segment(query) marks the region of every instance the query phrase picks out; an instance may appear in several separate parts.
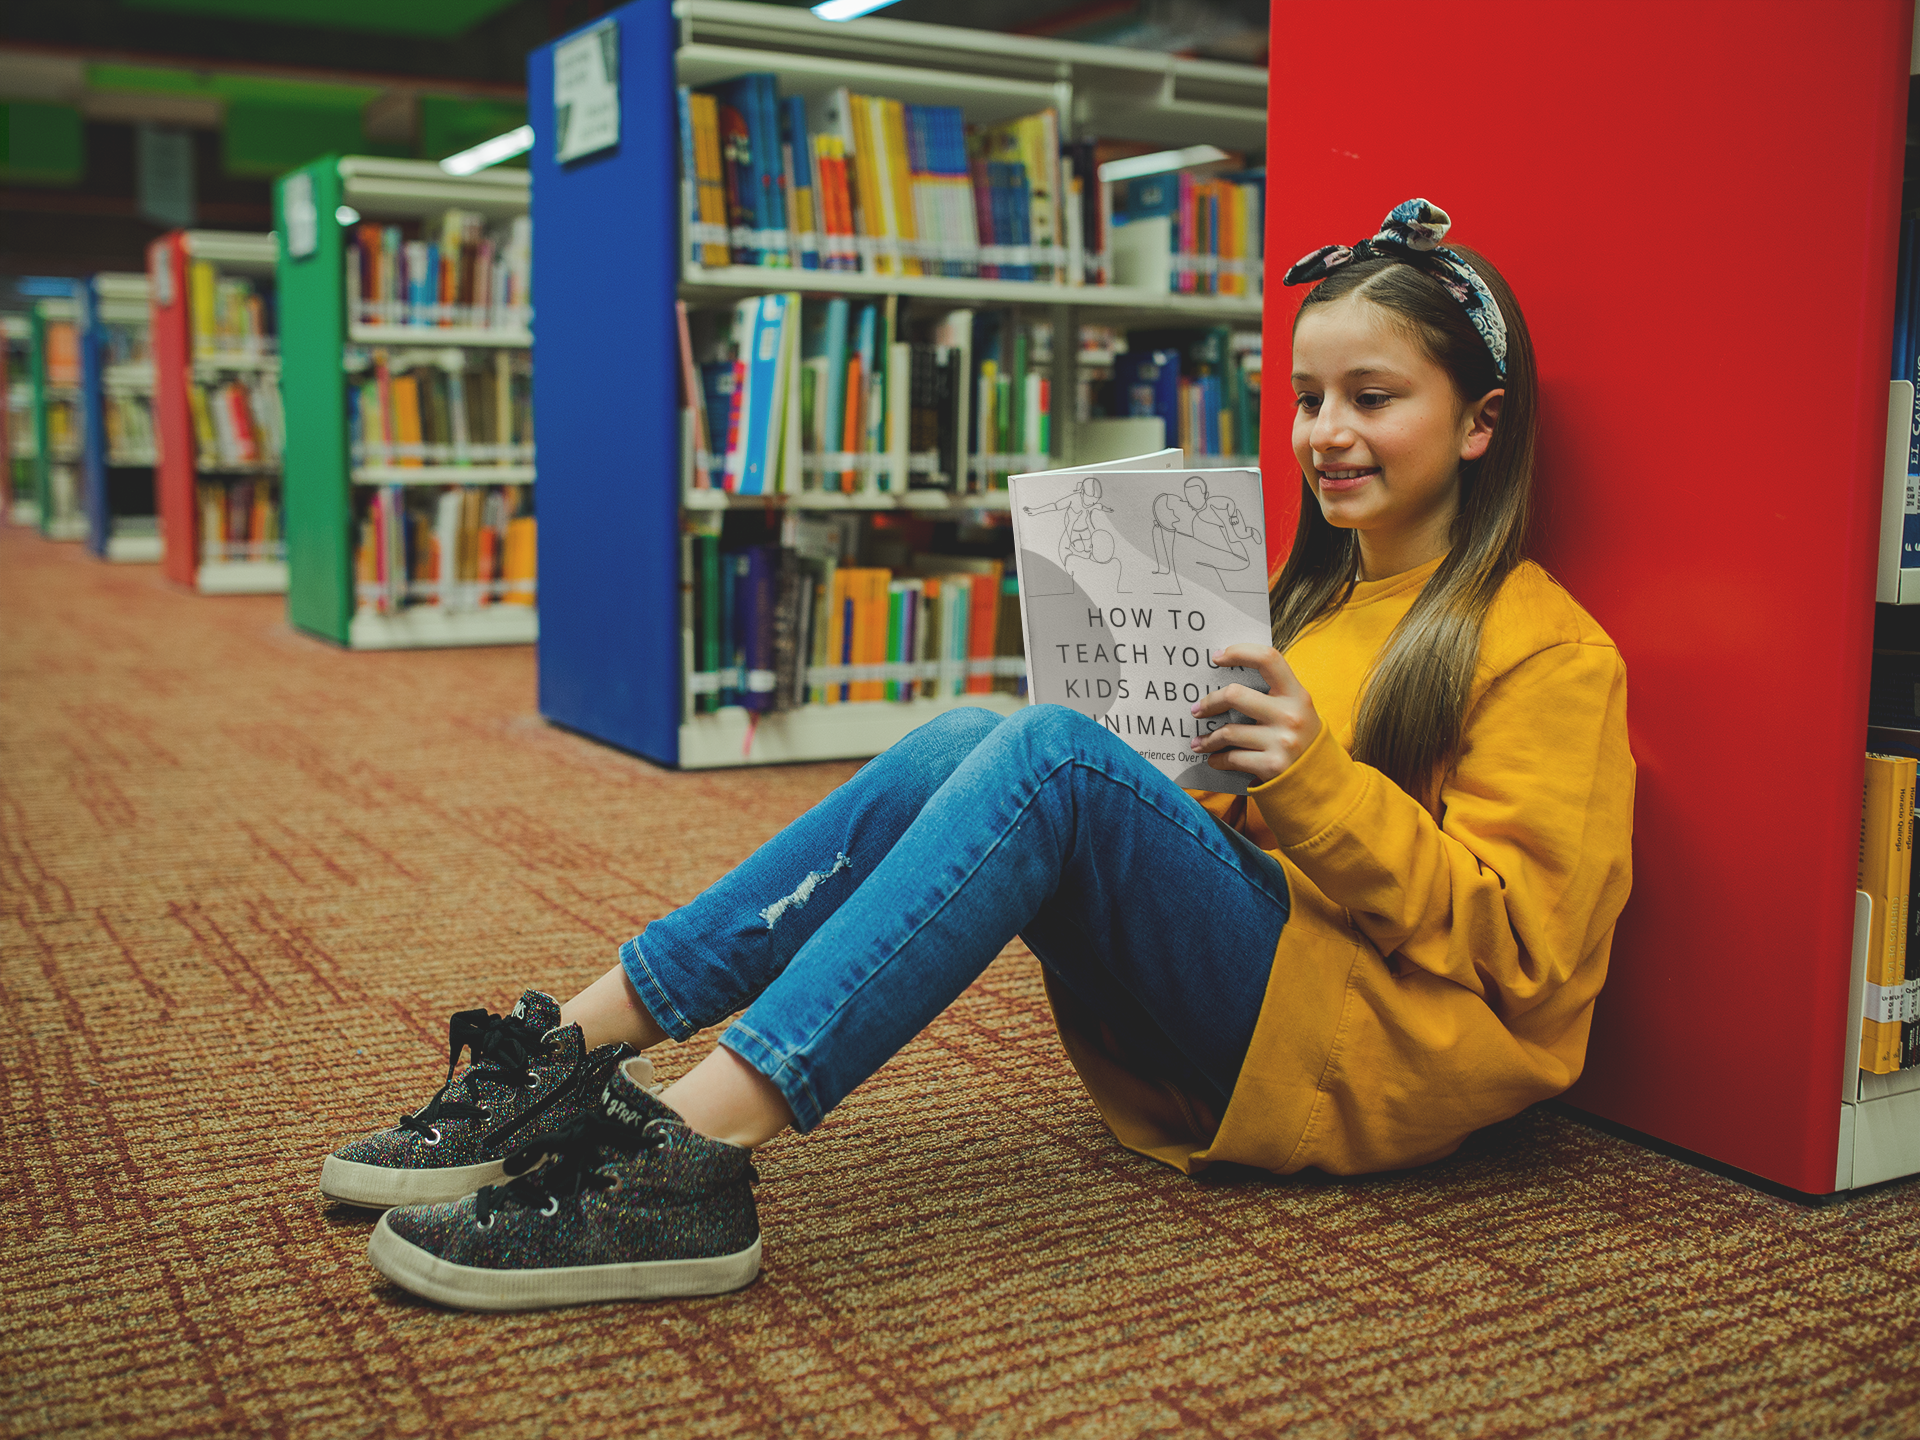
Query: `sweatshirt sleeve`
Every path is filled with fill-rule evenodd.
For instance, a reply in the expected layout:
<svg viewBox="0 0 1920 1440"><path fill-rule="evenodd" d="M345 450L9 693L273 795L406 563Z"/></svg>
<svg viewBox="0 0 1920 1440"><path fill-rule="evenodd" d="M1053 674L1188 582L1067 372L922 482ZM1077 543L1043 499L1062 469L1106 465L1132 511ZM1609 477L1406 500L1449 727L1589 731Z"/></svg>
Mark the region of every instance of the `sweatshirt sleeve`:
<svg viewBox="0 0 1920 1440"><path fill-rule="evenodd" d="M1356 762L1326 729L1284 773L1249 793L1286 856L1386 955L1474 990L1507 1022L1548 1001L1600 945L1624 902L1629 882L1634 769L1626 733L1624 667L1611 645L1569 640L1537 651L1490 681L1468 717L1458 762L1443 781L1436 815L1372 767Z"/></svg>

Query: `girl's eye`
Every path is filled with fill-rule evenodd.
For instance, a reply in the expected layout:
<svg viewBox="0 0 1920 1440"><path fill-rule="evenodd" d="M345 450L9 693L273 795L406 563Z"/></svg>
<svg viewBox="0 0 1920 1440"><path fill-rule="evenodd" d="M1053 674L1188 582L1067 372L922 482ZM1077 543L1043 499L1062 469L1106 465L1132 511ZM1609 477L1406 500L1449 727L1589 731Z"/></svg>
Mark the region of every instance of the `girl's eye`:
<svg viewBox="0 0 1920 1440"><path fill-rule="evenodd" d="M1297 404L1300 409L1310 411L1317 408L1320 402L1320 396L1309 394L1299 394L1297 398Z"/></svg>
<svg viewBox="0 0 1920 1440"><path fill-rule="evenodd" d="M1357 397L1358 404L1364 408L1372 409L1380 407L1389 402L1390 396L1377 392L1364 392Z"/></svg>

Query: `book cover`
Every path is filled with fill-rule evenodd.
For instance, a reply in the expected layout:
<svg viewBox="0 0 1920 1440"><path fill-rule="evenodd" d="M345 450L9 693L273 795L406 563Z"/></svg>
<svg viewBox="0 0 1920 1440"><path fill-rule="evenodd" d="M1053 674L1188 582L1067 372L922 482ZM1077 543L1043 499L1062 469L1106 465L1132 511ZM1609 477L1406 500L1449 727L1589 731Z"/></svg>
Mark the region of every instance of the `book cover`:
<svg viewBox="0 0 1920 1440"><path fill-rule="evenodd" d="M1011 476L1012 514L1031 702L1061 704L1095 718L1182 787L1245 794L1246 775L1215 770L1189 749L1190 741L1233 717L1194 718L1190 708L1207 693L1234 682L1265 690L1257 671L1215 666L1210 656L1227 644L1271 644L1262 490L1258 469L1143 471L1119 461L1093 469Z"/></svg>

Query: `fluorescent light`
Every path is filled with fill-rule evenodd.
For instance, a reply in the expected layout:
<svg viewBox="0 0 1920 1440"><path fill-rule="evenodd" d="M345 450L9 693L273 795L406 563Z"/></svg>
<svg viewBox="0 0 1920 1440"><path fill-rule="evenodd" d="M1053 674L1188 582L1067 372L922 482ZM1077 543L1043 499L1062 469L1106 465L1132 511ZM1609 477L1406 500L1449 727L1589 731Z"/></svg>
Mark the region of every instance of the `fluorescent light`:
<svg viewBox="0 0 1920 1440"><path fill-rule="evenodd" d="M336 208L335 219L341 226L348 226L358 223L361 218L360 213L351 206L341 204Z"/></svg>
<svg viewBox="0 0 1920 1440"><path fill-rule="evenodd" d="M1181 149L1164 151L1108 162L1099 166L1098 175L1102 182L1126 180L1147 175L1179 170L1228 158L1226 152L1212 145L1202 144Z"/></svg>
<svg viewBox="0 0 1920 1440"><path fill-rule="evenodd" d="M825 0L811 7L811 13L818 18L829 21L847 21L886 7L897 0Z"/></svg>
<svg viewBox="0 0 1920 1440"><path fill-rule="evenodd" d="M441 160L440 167L447 173L460 176L468 175L526 152L533 147L534 133L531 125L525 125Z"/></svg>

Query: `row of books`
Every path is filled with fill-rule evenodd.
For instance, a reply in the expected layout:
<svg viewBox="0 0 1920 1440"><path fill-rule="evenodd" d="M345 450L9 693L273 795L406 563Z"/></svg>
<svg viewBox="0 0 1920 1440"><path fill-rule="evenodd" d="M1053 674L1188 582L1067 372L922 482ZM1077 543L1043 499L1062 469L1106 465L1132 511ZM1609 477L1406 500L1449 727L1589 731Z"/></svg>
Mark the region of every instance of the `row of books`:
<svg viewBox="0 0 1920 1440"><path fill-rule="evenodd" d="M1140 332L1122 353L1113 356L1108 383L1097 403L1102 413L1114 417L1159 417L1165 425L1165 445L1198 457L1250 457L1259 454L1260 335L1257 331L1237 332L1223 326L1183 336L1168 331Z"/></svg>
<svg viewBox="0 0 1920 1440"><path fill-rule="evenodd" d="M770 544L727 550L717 536L699 535L688 537L692 668L688 686L696 714L735 704L758 713L779 712L805 704L887 702L991 692L1024 693L1025 679L1016 580L999 561L935 555L916 555L909 574L882 567L838 564L837 559Z"/></svg>
<svg viewBox="0 0 1920 1440"><path fill-rule="evenodd" d="M1253 297L1262 294L1264 171L1217 175L1186 171L1138 178L1126 184L1124 201L1116 200L1112 244L1117 282L1162 292Z"/></svg>
<svg viewBox="0 0 1920 1440"><path fill-rule="evenodd" d="M1858 885L1870 898L1872 907L1861 1037L1860 1069L1882 1075L1920 1064L1920 938L1913 931L1920 918L1920 896L1914 888L1920 876L1914 865L1916 759L1912 755L1867 754Z"/></svg>
<svg viewBox="0 0 1920 1440"><path fill-rule="evenodd" d="M285 558L282 510L277 484L262 480L237 480L220 483L201 482L197 487L200 555L203 563L254 560L279 560Z"/></svg>
<svg viewBox="0 0 1920 1440"><path fill-rule="evenodd" d="M358 519L355 564L357 606L364 612L394 614L409 606L429 604L451 611L469 611L497 603L532 606L536 599L536 527L529 486L451 486L447 488L383 486L371 491Z"/></svg>
<svg viewBox="0 0 1920 1440"><path fill-rule="evenodd" d="M515 331L525 329L531 321L531 217L522 215L489 230L484 217L472 211L449 209L436 218L410 225L363 223L354 228L346 253L346 290L350 323L435 327L456 326Z"/></svg>
<svg viewBox="0 0 1920 1440"><path fill-rule="evenodd" d="M270 296L259 292L250 278L221 274L214 262L194 259L188 267L188 294L194 353L198 359L237 355L254 356L274 354L277 346Z"/></svg>
<svg viewBox="0 0 1920 1440"><path fill-rule="evenodd" d="M140 363L151 359L150 326L148 322L106 321L100 325L100 351L101 363L106 366Z"/></svg>
<svg viewBox="0 0 1920 1440"><path fill-rule="evenodd" d="M354 465L523 465L533 463L531 360L529 352L498 350L484 356L471 351L393 352L378 348L348 358L358 371L347 387L348 423Z"/></svg>
<svg viewBox="0 0 1920 1440"><path fill-rule="evenodd" d="M188 396L200 471L273 468L281 466L285 432L279 387L275 379L258 375L212 383L189 383Z"/></svg>
<svg viewBox="0 0 1920 1440"><path fill-rule="evenodd" d="M157 448L150 396L108 391L103 397L103 417L107 446L107 463L111 465L151 465L155 463Z"/></svg>
<svg viewBox="0 0 1920 1440"><path fill-rule="evenodd" d="M681 160L691 266L746 265L1084 284L1105 283L1106 193L1096 180L1092 143L1062 143L1057 112L1051 108L991 125L969 126L958 107L917 105L837 87L812 102L779 94L775 75L754 72L703 90L680 89Z"/></svg>
<svg viewBox="0 0 1920 1440"><path fill-rule="evenodd" d="M896 298L857 304L841 298L805 302L798 293L773 293L738 302L724 336L703 337L697 366L689 330L683 328L684 363L695 435L695 486L751 495L808 491L898 493L916 489L968 494L1004 488L1007 474L1043 467L1051 442L1053 399L1049 374L1051 328L1022 321L1011 312L956 310L932 320L906 323Z"/></svg>

